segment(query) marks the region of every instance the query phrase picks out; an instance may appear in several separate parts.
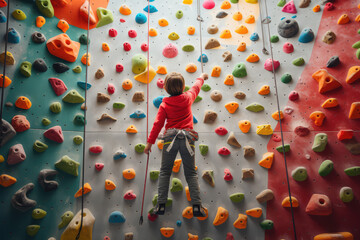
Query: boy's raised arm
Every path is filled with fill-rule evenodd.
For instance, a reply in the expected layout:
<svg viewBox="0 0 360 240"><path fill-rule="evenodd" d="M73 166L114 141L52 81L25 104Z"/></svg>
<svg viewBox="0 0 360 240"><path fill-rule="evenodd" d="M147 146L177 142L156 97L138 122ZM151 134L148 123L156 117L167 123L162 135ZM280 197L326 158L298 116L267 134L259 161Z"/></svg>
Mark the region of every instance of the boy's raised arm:
<svg viewBox="0 0 360 240"><path fill-rule="evenodd" d="M204 84L204 80L206 80L208 79L208 75L206 73L202 73L196 80L192 87L186 92L190 97L192 103L195 100L199 93L203 84Z"/></svg>

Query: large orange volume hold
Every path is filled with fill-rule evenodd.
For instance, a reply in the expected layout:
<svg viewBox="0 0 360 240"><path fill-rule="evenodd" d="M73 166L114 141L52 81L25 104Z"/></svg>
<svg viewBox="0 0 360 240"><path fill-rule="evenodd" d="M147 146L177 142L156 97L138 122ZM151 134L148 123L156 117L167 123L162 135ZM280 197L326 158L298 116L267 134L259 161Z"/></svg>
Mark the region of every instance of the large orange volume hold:
<svg viewBox="0 0 360 240"><path fill-rule="evenodd" d="M349 115L349 119L359 119L360 117L360 102L353 102L350 109Z"/></svg>
<svg viewBox="0 0 360 240"><path fill-rule="evenodd" d="M80 43L75 41L72 41L68 35L64 33L56 36L48 40L46 45L49 52L53 55L69 62L75 62L78 56L79 51L80 47Z"/></svg>
<svg viewBox="0 0 360 240"><path fill-rule="evenodd" d="M341 83L336 80L335 77L328 73L327 70L323 69L321 69L317 71L311 76L319 83L319 93L324 93L338 88L342 86Z"/></svg>

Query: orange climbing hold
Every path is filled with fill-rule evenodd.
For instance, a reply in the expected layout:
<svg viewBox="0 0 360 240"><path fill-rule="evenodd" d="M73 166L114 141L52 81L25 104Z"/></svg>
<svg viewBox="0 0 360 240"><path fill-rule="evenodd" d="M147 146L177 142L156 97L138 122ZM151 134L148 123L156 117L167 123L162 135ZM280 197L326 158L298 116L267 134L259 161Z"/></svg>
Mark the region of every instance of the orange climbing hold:
<svg viewBox="0 0 360 240"><path fill-rule="evenodd" d="M106 179L105 182L105 189L108 190L115 190L116 188L116 186L114 182L108 179Z"/></svg>
<svg viewBox="0 0 360 240"><path fill-rule="evenodd" d="M270 92L270 86L266 85L262 86L260 90L259 89L258 94L263 95L268 95Z"/></svg>
<svg viewBox="0 0 360 240"><path fill-rule="evenodd" d="M134 125L130 125L126 130L126 133L130 133L134 134L138 132L138 131Z"/></svg>
<svg viewBox="0 0 360 240"><path fill-rule="evenodd" d="M4 0L0 0L0 8L5 7L7 6L7 2Z"/></svg>
<svg viewBox="0 0 360 240"><path fill-rule="evenodd" d="M246 214L252 217L259 218L261 217L262 213L262 209L260 208L254 208L252 209L246 210Z"/></svg>
<svg viewBox="0 0 360 240"><path fill-rule="evenodd" d="M350 19L348 15L347 14L343 14L343 16L342 14L338 20L337 24L342 25L342 24L346 24L346 23L350 22Z"/></svg>
<svg viewBox="0 0 360 240"><path fill-rule="evenodd" d="M322 126L323 122L325 118L325 114L323 112L319 111L316 111L310 114L310 119L313 120L315 125L318 126Z"/></svg>
<svg viewBox="0 0 360 240"><path fill-rule="evenodd" d="M246 43L245 42L241 42L238 47L237 50L237 51L244 52L246 49Z"/></svg>
<svg viewBox="0 0 360 240"><path fill-rule="evenodd" d="M92 25L93 25L97 23L95 16L90 4L90 11L88 10L89 2L90 1L85 0L83 4L81 6L79 10L80 16L85 23L86 21L86 25L87 24L89 20L89 24ZM90 18L89 16L90 13Z"/></svg>
<svg viewBox="0 0 360 240"><path fill-rule="evenodd" d="M193 63L191 63L186 66L186 71L190 73L193 73L197 71L197 66Z"/></svg>
<svg viewBox="0 0 360 240"><path fill-rule="evenodd" d="M108 44L106 43L102 43L102 50L106 52L111 50L110 49L110 48Z"/></svg>
<svg viewBox="0 0 360 240"><path fill-rule="evenodd" d="M17 179L11 176L6 174L2 174L1 176L0 174L0 185L4 187L8 187L12 185L17 182Z"/></svg>
<svg viewBox="0 0 360 240"><path fill-rule="evenodd" d="M123 170L123 177L128 180L134 179L136 175L135 170L132 168L128 169Z"/></svg>
<svg viewBox="0 0 360 240"><path fill-rule="evenodd" d="M237 12L233 14L233 19L236 21L241 21L243 16L242 16L241 12Z"/></svg>
<svg viewBox="0 0 360 240"><path fill-rule="evenodd" d="M234 78L232 74L228 74L225 79L224 82L224 84L230 86L234 85Z"/></svg>
<svg viewBox="0 0 360 240"><path fill-rule="evenodd" d="M360 79L360 66L352 66L348 71L346 79L346 83L350 84L355 82L356 81Z"/></svg>
<svg viewBox="0 0 360 240"><path fill-rule="evenodd" d="M84 54L81 59L81 61L84 65L88 64L86 65L90 66L91 56L90 52L89 54L88 52L88 56L87 53L84 53Z"/></svg>
<svg viewBox="0 0 360 240"><path fill-rule="evenodd" d="M185 188L186 197L189 202L191 201L190 193L189 188L187 185Z"/></svg>
<svg viewBox="0 0 360 240"><path fill-rule="evenodd" d="M22 96L18 98L15 103L15 106L22 109L30 109L32 105L31 101L26 97L24 96Z"/></svg>
<svg viewBox="0 0 360 240"><path fill-rule="evenodd" d="M127 5L123 4L120 8L119 10L120 14L125 15L129 15L131 14L131 10Z"/></svg>
<svg viewBox="0 0 360 240"><path fill-rule="evenodd" d="M80 43L75 41L72 41L68 35L64 33L49 39L46 44L47 48L50 53L51 54L57 57L70 62L75 62L78 56L78 55L80 48Z"/></svg>
<svg viewBox="0 0 360 240"><path fill-rule="evenodd" d="M182 161L182 159L176 159L174 162L173 168L172 171L176 173L178 173L180 170L181 165Z"/></svg>
<svg viewBox="0 0 360 240"><path fill-rule="evenodd" d="M183 210L182 215L183 217L189 219L193 218L193 208L190 206L187 207Z"/></svg>
<svg viewBox="0 0 360 240"><path fill-rule="evenodd" d="M245 229L247 226L247 215L241 214L239 214L237 219L236 220L233 224L234 227L238 229Z"/></svg>
<svg viewBox="0 0 360 240"><path fill-rule="evenodd" d="M289 197L284 198L282 202L282 206L285 207L291 207L290 202L290 197L288 196ZM292 203L292 207L299 207L299 203L297 199L296 198L292 196L291 199Z"/></svg>
<svg viewBox="0 0 360 240"><path fill-rule="evenodd" d="M353 235L349 232L339 232L337 233L325 233L317 235L314 238L314 240L354 240L354 239Z"/></svg>
<svg viewBox="0 0 360 240"><path fill-rule="evenodd" d="M187 29L188 36L189 35L194 35L195 33L195 27L191 26L190 25Z"/></svg>
<svg viewBox="0 0 360 240"><path fill-rule="evenodd" d="M68 5L69 4L69 0L56 0L58 1L53 1L52 4L56 7L64 7Z"/></svg>
<svg viewBox="0 0 360 240"><path fill-rule="evenodd" d="M214 77L219 77L221 73L221 67L219 66L215 66L212 70L211 76Z"/></svg>
<svg viewBox="0 0 360 240"><path fill-rule="evenodd" d="M12 80L6 76L5 77L5 82L4 84L3 78L3 74L0 74L0 85L1 89L4 85L5 88L9 86L12 82Z"/></svg>
<svg viewBox="0 0 360 240"><path fill-rule="evenodd" d="M208 210L205 206L204 208L204 211L206 215L204 216L206 217L197 217L198 220L202 221L207 219L208 217Z"/></svg>
<svg viewBox="0 0 360 240"><path fill-rule="evenodd" d="M279 121L279 112L277 111L272 114L272 118L277 121ZM280 115L281 121L284 117L283 113L281 110L280 112Z"/></svg>
<svg viewBox="0 0 360 240"><path fill-rule="evenodd" d="M152 28L150 28L149 31L149 36L153 37L157 36L157 32L156 29Z"/></svg>
<svg viewBox="0 0 360 240"><path fill-rule="evenodd" d="M270 169L273 163L274 157L274 152L266 152L268 153L263 154L262 159L260 160L258 164L261 166L265 168Z"/></svg>
<svg viewBox="0 0 360 240"><path fill-rule="evenodd" d="M351 105L350 111L349 114L349 119L359 119L360 117L360 102L353 102Z"/></svg>
<svg viewBox="0 0 360 240"><path fill-rule="evenodd" d="M244 133L250 132L249 131L251 127L251 124L249 120L242 120L238 123L240 130Z"/></svg>
<svg viewBox="0 0 360 240"><path fill-rule="evenodd" d="M167 70L166 66L160 65L157 67L157 69L156 73L158 74L162 74L163 75L167 74Z"/></svg>
<svg viewBox="0 0 360 240"><path fill-rule="evenodd" d="M198 240L199 239L198 235L194 235L190 233L188 233L188 240Z"/></svg>
<svg viewBox="0 0 360 240"><path fill-rule="evenodd" d="M223 30L220 35L220 38L227 39L232 37L230 30L226 29L227 30Z"/></svg>
<svg viewBox="0 0 360 240"><path fill-rule="evenodd" d="M225 0L226 1L223 1L221 5L221 9L230 9L231 7L231 5L229 1Z"/></svg>
<svg viewBox="0 0 360 240"><path fill-rule="evenodd" d="M335 98L330 98L326 100L322 105L323 108L332 108L338 106L338 100Z"/></svg>
<svg viewBox="0 0 360 240"><path fill-rule="evenodd" d="M161 234L165 237L168 238L170 238L174 233L174 228L166 227L164 227L160 229Z"/></svg>
<svg viewBox="0 0 360 240"><path fill-rule="evenodd" d="M317 71L311 76L319 83L319 93L324 93L341 87L342 86L341 83L336 80L335 77L328 73L327 70L323 69L321 69Z"/></svg>
<svg viewBox="0 0 360 240"><path fill-rule="evenodd" d="M36 19L36 26L40 28L46 23L46 21L44 17L42 16L38 16Z"/></svg>
<svg viewBox="0 0 360 240"><path fill-rule="evenodd" d="M161 27L165 27L168 26L169 23L168 22L166 19L162 18L163 19L159 19L158 23Z"/></svg>
<svg viewBox="0 0 360 240"><path fill-rule="evenodd" d="M92 191L91 185L89 183L85 183L84 186L84 190L82 190L82 188L79 189L74 196L76 198L81 197L84 193L84 195ZM83 193L81 192L84 191Z"/></svg>
<svg viewBox="0 0 360 240"><path fill-rule="evenodd" d="M255 23L255 16L254 15L250 15L246 18L245 23L246 23L250 24Z"/></svg>
<svg viewBox="0 0 360 240"><path fill-rule="evenodd" d="M122 88L125 90L128 90L132 89L133 84L131 83L133 82L129 79L125 79L127 80L124 80L122 84Z"/></svg>
<svg viewBox="0 0 360 240"><path fill-rule="evenodd" d="M162 140L158 140L157 145L160 150L162 150L164 146L164 141Z"/></svg>
<svg viewBox="0 0 360 240"><path fill-rule="evenodd" d="M356 16L355 21L356 22L360 22L360 14Z"/></svg>
<svg viewBox="0 0 360 240"><path fill-rule="evenodd" d="M235 32L239 34L247 34L248 32L248 30L246 26L242 25L240 26L237 28L236 28Z"/></svg>
<svg viewBox="0 0 360 240"><path fill-rule="evenodd" d="M59 20L58 25L57 23L57 27L63 31L65 34L66 32L69 28L69 24L64 20Z"/></svg>
<svg viewBox="0 0 360 240"><path fill-rule="evenodd" d="M222 207L218 207L218 209L214 220L213 223L214 226L218 226L224 223L228 218L229 214L228 210L226 210L226 209Z"/></svg>
<svg viewBox="0 0 360 240"><path fill-rule="evenodd" d="M236 102L232 102L225 104L225 108L229 111L228 112L232 114L235 113L239 106L240 105Z"/></svg>
<svg viewBox="0 0 360 240"><path fill-rule="evenodd" d="M246 60L247 61L251 63L254 63L259 61L260 59L258 55L254 53L253 53L247 57Z"/></svg>
<svg viewBox="0 0 360 240"><path fill-rule="evenodd" d="M319 12L321 8L320 9L320 5L316 5L313 9L313 12Z"/></svg>

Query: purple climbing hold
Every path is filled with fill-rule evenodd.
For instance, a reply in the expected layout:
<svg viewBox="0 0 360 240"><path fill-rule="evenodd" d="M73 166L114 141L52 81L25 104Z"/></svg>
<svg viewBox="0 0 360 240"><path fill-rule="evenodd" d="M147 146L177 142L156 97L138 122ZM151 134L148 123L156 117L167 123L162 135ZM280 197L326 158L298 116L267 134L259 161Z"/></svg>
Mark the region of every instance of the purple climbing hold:
<svg viewBox="0 0 360 240"><path fill-rule="evenodd" d="M57 78L50 78L48 79L56 95L59 96L66 92L67 90L67 88L64 82L61 80Z"/></svg>
<svg viewBox="0 0 360 240"><path fill-rule="evenodd" d="M274 60L274 63L272 63L272 58L271 60L270 58L266 60L264 64L264 68L267 70L272 72L273 70L273 66L274 64L274 70L277 70L275 69L279 68L280 64L280 62L276 60Z"/></svg>
<svg viewBox="0 0 360 240"><path fill-rule="evenodd" d="M61 143L65 140L64 139L61 126L55 126L51 128L50 128L44 132L44 137L45 137L51 140L56 142Z"/></svg>
<svg viewBox="0 0 360 240"><path fill-rule="evenodd" d="M26 157L25 151L22 145L23 144L17 144L11 147L10 147L8 155L7 163L10 165L14 165L23 161L27 158Z"/></svg>
<svg viewBox="0 0 360 240"><path fill-rule="evenodd" d="M167 58L173 58L177 56L178 54L178 50L176 46L170 43L164 47L163 51L163 55Z"/></svg>
<svg viewBox="0 0 360 240"><path fill-rule="evenodd" d="M203 7L206 9L212 9L215 7L215 3L214 0L205 0L203 3Z"/></svg>
<svg viewBox="0 0 360 240"><path fill-rule="evenodd" d="M297 13L297 11L295 5L293 1L289 1L291 2L286 3L282 9L282 12L291 13Z"/></svg>

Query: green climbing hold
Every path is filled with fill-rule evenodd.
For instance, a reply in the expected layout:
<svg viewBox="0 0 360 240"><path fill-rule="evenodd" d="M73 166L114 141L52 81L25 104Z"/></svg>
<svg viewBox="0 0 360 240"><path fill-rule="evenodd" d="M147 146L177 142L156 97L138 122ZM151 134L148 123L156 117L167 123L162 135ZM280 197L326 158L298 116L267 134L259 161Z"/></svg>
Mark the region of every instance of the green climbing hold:
<svg viewBox="0 0 360 240"><path fill-rule="evenodd" d="M234 77L241 78L247 76L247 74L246 67L244 63L240 63L236 64L233 70L232 74Z"/></svg>
<svg viewBox="0 0 360 240"><path fill-rule="evenodd" d="M12 14L13 17L18 20L25 20L27 17L25 13L21 10L19 9L17 9L13 11Z"/></svg>
<svg viewBox="0 0 360 240"><path fill-rule="evenodd" d="M195 103L201 101L202 99L203 98L198 95L194 101Z"/></svg>
<svg viewBox="0 0 360 240"><path fill-rule="evenodd" d="M191 87L186 85L184 89L184 92L188 91L190 88Z"/></svg>
<svg viewBox="0 0 360 240"><path fill-rule="evenodd" d="M78 176L78 169L80 164L77 162L71 159L69 156L65 155L62 158L55 163L55 167L60 170L64 171L64 172L74 176Z"/></svg>
<svg viewBox="0 0 360 240"><path fill-rule="evenodd" d="M20 72L23 76L28 77L32 76L31 75L31 73L32 63L28 62L29 61L25 61L21 63L20 68Z"/></svg>
<svg viewBox="0 0 360 240"><path fill-rule="evenodd" d="M180 38L178 34L174 32L173 32L169 34L168 37L169 39L175 41L173 40L178 40Z"/></svg>
<svg viewBox="0 0 360 240"><path fill-rule="evenodd" d="M348 187L342 187L340 190L340 198L342 201L348 203L346 202L351 202L353 200L354 196L352 188Z"/></svg>
<svg viewBox="0 0 360 240"><path fill-rule="evenodd" d="M99 7L96 12L99 20L96 27L98 28L99 27L112 23L113 21L114 20L112 11L109 10L104 8Z"/></svg>
<svg viewBox="0 0 360 240"><path fill-rule="evenodd" d="M360 59L360 47L358 50L357 48L356 55L357 59Z"/></svg>
<svg viewBox="0 0 360 240"><path fill-rule="evenodd" d="M294 60L293 60L292 64L293 62L293 65L297 66L301 66L305 64L305 60L301 57L298 58Z"/></svg>
<svg viewBox="0 0 360 240"><path fill-rule="evenodd" d="M182 47L183 52L184 51L187 52L191 52L195 50L195 47L192 45L189 44Z"/></svg>
<svg viewBox="0 0 360 240"><path fill-rule="evenodd" d="M147 62L146 57L142 54L137 54L133 56L131 60L132 64L132 72L135 74L139 74L145 71L147 67Z"/></svg>
<svg viewBox="0 0 360 240"><path fill-rule="evenodd" d="M263 220L260 224L261 228L265 230L269 230L273 229L274 225L273 221L271 220L265 219L267 220Z"/></svg>
<svg viewBox="0 0 360 240"><path fill-rule="evenodd" d="M358 34L360 34L360 28L358 31Z"/></svg>
<svg viewBox="0 0 360 240"><path fill-rule="evenodd" d="M206 92L210 91L211 89L210 85L206 84L205 84L201 87L201 91L202 90Z"/></svg>
<svg viewBox="0 0 360 240"><path fill-rule="evenodd" d="M135 151L139 153L143 153L145 148L145 144L139 143L140 144L136 144L135 147Z"/></svg>
<svg viewBox="0 0 360 240"><path fill-rule="evenodd" d="M90 43L90 39L88 39L86 34L81 34L79 38L79 40L80 44L85 45L86 45Z"/></svg>
<svg viewBox="0 0 360 240"><path fill-rule="evenodd" d="M276 35L272 35L270 39L271 42L273 43L277 43L279 41L279 37Z"/></svg>
<svg viewBox="0 0 360 240"><path fill-rule="evenodd" d="M75 137L74 135L73 142L78 145L82 144L83 140L82 136L78 135L76 135Z"/></svg>
<svg viewBox="0 0 360 240"><path fill-rule="evenodd" d="M353 166L355 167L351 167L344 170L345 173L349 176L359 176L360 174L360 166Z"/></svg>
<svg viewBox="0 0 360 240"><path fill-rule="evenodd" d="M47 213L46 211L39 208L37 208L33 210L32 213L32 218L37 220L40 219L44 218L45 217Z"/></svg>
<svg viewBox="0 0 360 240"><path fill-rule="evenodd" d="M86 100L74 89L72 90L71 90L61 99L65 102L70 103L82 103Z"/></svg>
<svg viewBox="0 0 360 240"><path fill-rule="evenodd" d="M33 149L37 152L43 152L48 149L48 145L38 140L36 140L33 145Z"/></svg>
<svg viewBox="0 0 360 240"><path fill-rule="evenodd" d="M158 194L155 194L152 200L153 207L154 206L156 206L158 198ZM170 207L171 206L173 201L172 198L167 198L166 204L165 205L166 207Z"/></svg>
<svg viewBox="0 0 360 240"><path fill-rule="evenodd" d="M28 225L26 228L26 233L30 236L32 237L36 235L38 232L40 228L40 225Z"/></svg>
<svg viewBox="0 0 360 240"><path fill-rule="evenodd" d="M238 0L230 0L231 3L238 3L240 1Z"/></svg>
<svg viewBox="0 0 360 240"><path fill-rule="evenodd" d="M52 18L54 15L54 9L50 0L36 0L36 4L39 10L45 17Z"/></svg>
<svg viewBox="0 0 360 240"><path fill-rule="evenodd" d="M249 105L246 107L246 110L253 112L259 112L264 110L264 107L258 103L253 103Z"/></svg>
<svg viewBox="0 0 360 240"><path fill-rule="evenodd" d="M49 108L51 112L56 113L60 113L62 110L62 106L60 102L55 102L51 103L51 104Z"/></svg>
<svg viewBox="0 0 360 240"><path fill-rule="evenodd" d="M357 42L352 45L352 48L358 49L359 47L360 49L360 41Z"/></svg>
<svg viewBox="0 0 360 240"><path fill-rule="evenodd" d="M45 126L47 126L51 124L51 121L47 118L43 118L42 120L42 124Z"/></svg>
<svg viewBox="0 0 360 240"><path fill-rule="evenodd" d="M158 170L154 170L150 171L150 179L154 181L158 179L159 177L160 171Z"/></svg>
<svg viewBox="0 0 360 240"><path fill-rule="evenodd" d="M239 202L243 201L245 196L244 193L233 193L235 194L231 194L229 197L231 201L235 203L239 203Z"/></svg>
<svg viewBox="0 0 360 240"><path fill-rule="evenodd" d="M328 138L327 134L323 133L319 133L315 135L314 142L312 148L313 151L316 152L321 152L325 150L327 144Z"/></svg>
<svg viewBox="0 0 360 240"><path fill-rule="evenodd" d="M206 237L201 240L214 240L210 237Z"/></svg>
<svg viewBox="0 0 360 240"><path fill-rule="evenodd" d="M72 70L73 70L73 72L77 73L81 73L82 71L82 69L80 65L75 66Z"/></svg>
<svg viewBox="0 0 360 240"><path fill-rule="evenodd" d="M70 222L73 218L74 217L74 213L70 211L66 211L61 217L61 221L58 226L59 229L66 227Z"/></svg>
<svg viewBox="0 0 360 240"><path fill-rule="evenodd" d="M319 168L318 172L320 176L324 177L328 175L332 172L334 164L333 163L331 160L326 160L322 162Z"/></svg>
<svg viewBox="0 0 360 240"><path fill-rule="evenodd" d="M283 83L288 83L292 81L292 77L291 74L287 73L286 73L282 75L281 80Z"/></svg>
<svg viewBox="0 0 360 240"><path fill-rule="evenodd" d="M86 124L86 122L85 118L83 114L76 114L73 120L73 123L76 125L82 126Z"/></svg>
<svg viewBox="0 0 360 240"><path fill-rule="evenodd" d="M183 186L181 180L177 178L173 178L172 181L170 191L174 193L175 192L179 192L183 190Z"/></svg>
<svg viewBox="0 0 360 240"><path fill-rule="evenodd" d="M289 152L290 150L290 144L284 144L285 153ZM283 153L283 148L281 144L280 146L276 147L276 149L279 153Z"/></svg>
<svg viewBox="0 0 360 240"><path fill-rule="evenodd" d="M292 176L295 181L304 181L306 180L308 176L307 173L307 169L304 167L298 167L292 171Z"/></svg>
<svg viewBox="0 0 360 240"><path fill-rule="evenodd" d="M125 106L125 104L120 102L117 102L113 103L113 108L116 109L123 109Z"/></svg>
<svg viewBox="0 0 360 240"><path fill-rule="evenodd" d="M175 15L177 19L181 19L183 16L183 12L180 10L179 9L176 13L176 15Z"/></svg>
<svg viewBox="0 0 360 240"><path fill-rule="evenodd" d="M286 4L286 0L280 0L277 5L278 7L282 7Z"/></svg>
<svg viewBox="0 0 360 240"><path fill-rule="evenodd" d="M202 144L199 145L199 150L201 155L204 156L208 153L209 148L208 145Z"/></svg>

